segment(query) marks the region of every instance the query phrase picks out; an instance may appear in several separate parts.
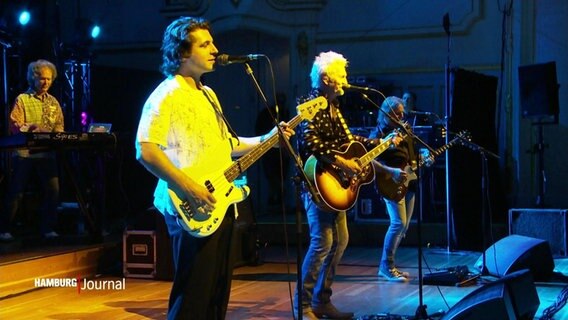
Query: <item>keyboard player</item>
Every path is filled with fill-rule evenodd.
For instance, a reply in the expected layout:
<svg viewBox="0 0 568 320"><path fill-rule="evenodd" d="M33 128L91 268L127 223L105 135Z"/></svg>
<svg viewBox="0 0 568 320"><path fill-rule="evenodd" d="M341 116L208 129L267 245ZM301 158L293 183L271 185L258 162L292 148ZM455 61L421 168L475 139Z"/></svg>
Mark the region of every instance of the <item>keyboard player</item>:
<svg viewBox="0 0 568 320"><path fill-rule="evenodd" d="M12 164L12 175L4 203L0 213L0 241L13 241L14 237L11 232L11 225L23 198L23 194L28 182L40 184L43 190L43 202L40 210L39 231L44 239L55 238L59 236L54 230L57 219L57 208L59 200L59 180L57 164L54 151L31 152L25 149L19 149L14 152ZM57 99L47 92L58 75L55 65L49 61L40 59L29 64L27 72L27 78L29 89L17 96L9 117L9 124L11 133L16 134L20 132L64 132L63 112Z"/></svg>

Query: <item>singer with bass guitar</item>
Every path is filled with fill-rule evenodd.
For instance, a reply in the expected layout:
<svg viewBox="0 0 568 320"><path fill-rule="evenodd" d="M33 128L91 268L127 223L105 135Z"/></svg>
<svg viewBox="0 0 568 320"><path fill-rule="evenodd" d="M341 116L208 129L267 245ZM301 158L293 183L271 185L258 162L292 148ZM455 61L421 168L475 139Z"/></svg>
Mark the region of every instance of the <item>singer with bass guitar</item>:
<svg viewBox="0 0 568 320"><path fill-rule="evenodd" d="M174 279L169 300L167 319L195 319L204 320L225 318L229 301L233 264L231 257L231 239L235 219L234 206L229 206L227 213L220 218L216 232L206 237L193 237L182 225L182 218L173 202L170 192L178 199L188 204L188 210L194 215L213 211L220 202L214 193L218 181L213 179L202 182L198 176L212 172L221 171L232 164L232 157L246 154L267 140L274 140L275 128L268 135L253 137L238 137L224 117L215 92L200 82L202 74L214 71L219 53L211 36L209 23L201 18L182 17L173 21L165 30L162 42L162 60L161 71L166 77L150 95L143 107L136 137L136 156L146 169L159 179L154 195L154 205L164 215L172 246L175 269ZM281 123L282 131L287 138L294 133L285 123Z"/></svg>
<svg viewBox="0 0 568 320"><path fill-rule="evenodd" d="M310 75L312 89L307 96L299 99L299 103L318 97L325 97L328 102L328 108L319 111L312 120L303 120L298 130L298 147L301 158L304 162L311 157L317 159L316 168L328 167L334 173L328 174L331 178L341 176L340 180L345 180L345 185L339 183L338 189L351 188L351 181L357 181L357 176L374 169L372 165L362 166L358 157L344 151L346 145L359 144L364 154L366 149L377 147L380 142L377 138L373 140L351 134L340 111L338 97L344 94L344 88L348 86L347 79L347 59L339 53L329 51L320 53L314 60ZM307 188L303 188L302 197L309 227L310 235L309 247L304 257L301 269L302 274L301 283L297 284L294 300L294 314L302 313L303 319L331 318L336 319L352 319L353 312L340 311L331 303L332 287L336 269L347 246L348 236L346 210L337 210L321 204L323 202L312 197L321 195L311 195ZM313 170L312 174L317 174L317 170Z"/></svg>

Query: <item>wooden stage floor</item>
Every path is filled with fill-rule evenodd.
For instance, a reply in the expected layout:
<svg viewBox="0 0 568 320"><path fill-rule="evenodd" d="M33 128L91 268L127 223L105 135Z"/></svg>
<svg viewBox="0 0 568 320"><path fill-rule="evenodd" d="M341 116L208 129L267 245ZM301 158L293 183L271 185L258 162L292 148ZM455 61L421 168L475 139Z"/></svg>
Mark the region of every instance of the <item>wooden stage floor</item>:
<svg viewBox="0 0 568 320"><path fill-rule="evenodd" d="M171 282L142 279L125 278L125 288L77 291L73 288L45 288L5 298L0 301L0 319L55 319L59 320L82 319L165 319ZM419 298L417 249L406 247L400 249L398 262L401 269L410 272L412 279L406 283L388 282L377 278L377 262L380 256L379 248L361 247L349 247L342 261L333 287L334 291L332 299L338 308L355 312L356 319L413 319L420 302ZM295 287L296 273L296 260L295 249L286 250L281 247L267 247L263 253L263 264L256 266L246 266L235 269L231 297L227 319L293 319L290 298ZM479 283L470 286L460 287L423 285L423 303L430 318L438 320L437 311L446 312L466 295L484 285ZM449 253L444 250L423 249L424 274L450 267L465 265L471 270L480 253L470 252L455 252ZM536 285L540 301L536 319L542 318L543 310L554 303L568 283L562 282L547 282ZM564 259L555 259L556 271L568 275L568 262ZM122 281L122 277L102 275L94 281ZM553 319L568 319L568 311L560 310ZM485 276L482 281L496 280ZM383 317L383 313L392 317Z"/></svg>

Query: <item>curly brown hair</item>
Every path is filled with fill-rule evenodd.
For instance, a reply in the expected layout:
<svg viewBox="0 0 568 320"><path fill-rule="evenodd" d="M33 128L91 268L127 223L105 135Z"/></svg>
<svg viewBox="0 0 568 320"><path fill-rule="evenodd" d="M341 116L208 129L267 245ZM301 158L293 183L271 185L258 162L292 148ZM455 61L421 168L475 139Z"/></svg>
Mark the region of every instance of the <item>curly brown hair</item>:
<svg viewBox="0 0 568 320"><path fill-rule="evenodd" d="M52 73L52 81L56 79L57 75L57 70L54 64L49 61L41 59L38 60L32 62L28 65L27 76L28 85L33 88L35 79L40 75L40 71L45 68L51 69Z"/></svg>
<svg viewBox="0 0 568 320"><path fill-rule="evenodd" d="M200 29L210 30L210 26L209 22L201 18L187 17L180 17L172 22L166 29L164 33L161 50L162 52L162 63L159 70L165 75L168 76L174 75L178 70L180 66L182 58L189 56L192 44L191 41L190 33L195 30Z"/></svg>

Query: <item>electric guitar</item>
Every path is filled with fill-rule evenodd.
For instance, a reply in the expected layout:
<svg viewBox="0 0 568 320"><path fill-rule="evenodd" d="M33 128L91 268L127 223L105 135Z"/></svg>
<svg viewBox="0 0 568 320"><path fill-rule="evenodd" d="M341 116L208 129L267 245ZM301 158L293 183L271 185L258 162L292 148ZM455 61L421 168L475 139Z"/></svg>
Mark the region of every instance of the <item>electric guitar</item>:
<svg viewBox="0 0 568 320"><path fill-rule="evenodd" d="M329 211L341 211L351 209L358 198L358 194L361 186L373 182L375 175L375 170L370 162L378 156L392 145L392 137L390 137L368 152L360 142L354 141L342 146L340 151L336 153L346 159L355 159L363 169L361 173L357 174L348 174L335 165L320 163L313 155L309 157L304 165L304 170L307 176L315 186L319 194L319 205L321 209Z"/></svg>
<svg viewBox="0 0 568 320"><path fill-rule="evenodd" d="M169 195L177 211L180 225L194 237L205 237L214 233L220 225L229 206L242 201L250 194L250 188L245 185L238 186L234 183L235 179L275 145L279 140L278 134L273 134L246 154L236 160L229 163L222 157L211 157L205 166L195 166L183 168L182 171L188 176L199 182L213 194L217 201L213 210L209 211L204 205L199 205L195 199L180 199L174 191L169 189ZM297 106L297 115L287 123L290 128L294 128L304 119L311 120L319 110L325 109L328 104L324 97L318 97Z"/></svg>
<svg viewBox="0 0 568 320"><path fill-rule="evenodd" d="M450 142L436 149L427 157L420 159L417 166L413 166L406 164L401 167L407 174L407 178L403 182L398 182L392 179L392 175L383 172L379 172L375 180L376 187L379 193L385 198L397 202L404 198L408 190L408 186L410 182L417 179L416 170L419 167L426 165L426 167L430 166L433 162L435 158L447 150L451 147L464 140L469 141L471 138L469 132L463 131L456 135Z"/></svg>

